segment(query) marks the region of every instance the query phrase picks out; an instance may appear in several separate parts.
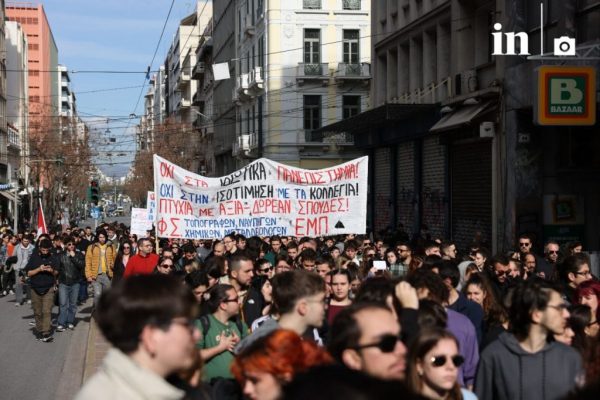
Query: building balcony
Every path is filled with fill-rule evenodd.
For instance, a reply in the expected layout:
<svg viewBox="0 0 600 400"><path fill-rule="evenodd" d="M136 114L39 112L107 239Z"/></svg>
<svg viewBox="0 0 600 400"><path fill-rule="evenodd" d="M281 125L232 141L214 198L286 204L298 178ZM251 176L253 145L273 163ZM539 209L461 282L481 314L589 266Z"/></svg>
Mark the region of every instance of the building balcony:
<svg viewBox="0 0 600 400"><path fill-rule="evenodd" d="M320 10L322 7L321 0L303 0L303 9L313 9Z"/></svg>
<svg viewBox="0 0 600 400"><path fill-rule="evenodd" d="M361 8L361 1L359 0L342 0L342 6L343 10L360 10Z"/></svg>
<svg viewBox="0 0 600 400"><path fill-rule="evenodd" d="M205 97L201 90L197 90L192 99L192 105L195 106L201 106L205 101Z"/></svg>
<svg viewBox="0 0 600 400"><path fill-rule="evenodd" d="M250 72L249 81L249 89L255 92L259 92L263 91L264 87L264 82L262 74L262 68L260 67L256 67Z"/></svg>
<svg viewBox="0 0 600 400"><path fill-rule="evenodd" d="M199 60L203 58L208 51L212 50L213 45L213 41L212 37L208 36L209 37L205 36L204 39L203 43L199 46L197 47L196 52L196 59Z"/></svg>
<svg viewBox="0 0 600 400"><path fill-rule="evenodd" d="M339 63L336 71L334 75L336 82L341 84L348 83L356 83L361 82L365 84L368 84L371 77L370 67L370 63L359 63L355 64L343 63Z"/></svg>
<svg viewBox="0 0 600 400"><path fill-rule="evenodd" d="M333 134L321 131L309 130L303 130L304 138L304 144L309 145L345 146L354 146L354 138L353 134L346 132L337 133Z"/></svg>
<svg viewBox="0 0 600 400"><path fill-rule="evenodd" d="M307 81L320 81L323 86L327 85L329 81L329 68L328 63L299 63L297 69L296 79L299 85L303 85Z"/></svg>
<svg viewBox="0 0 600 400"><path fill-rule="evenodd" d="M205 63L203 62L198 62L194 67L192 73L192 78L195 79L201 79L205 72Z"/></svg>
<svg viewBox="0 0 600 400"><path fill-rule="evenodd" d="M177 104L177 109L181 110L182 109L191 107L191 102L189 99L181 98Z"/></svg>
<svg viewBox="0 0 600 400"><path fill-rule="evenodd" d="M191 77L190 68L186 67L184 67L181 72L177 81L179 90L180 89L185 87L190 83Z"/></svg>

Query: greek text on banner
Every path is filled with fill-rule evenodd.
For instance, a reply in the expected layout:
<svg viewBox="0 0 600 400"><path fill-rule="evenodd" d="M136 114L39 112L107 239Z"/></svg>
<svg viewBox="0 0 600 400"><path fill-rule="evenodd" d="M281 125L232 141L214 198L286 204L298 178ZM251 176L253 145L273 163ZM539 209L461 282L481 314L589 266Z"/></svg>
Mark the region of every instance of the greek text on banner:
<svg viewBox="0 0 600 400"><path fill-rule="evenodd" d="M318 170L308 170L289 166L264 158L256 160L243 168L223 177L206 177L192 173L154 154L154 173L156 208L156 226L159 237L194 239L219 239L230 233L242 234L247 237L279 235L300 237L333 235L350 233L361 234L366 233L367 188L368 176L368 157L363 157L335 166Z"/></svg>

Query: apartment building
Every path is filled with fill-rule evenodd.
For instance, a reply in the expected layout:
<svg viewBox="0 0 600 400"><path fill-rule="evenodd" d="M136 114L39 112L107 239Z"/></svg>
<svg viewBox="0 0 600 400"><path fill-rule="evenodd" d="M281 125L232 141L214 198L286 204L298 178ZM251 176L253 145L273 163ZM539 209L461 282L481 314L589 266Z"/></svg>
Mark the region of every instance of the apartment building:
<svg viewBox="0 0 600 400"><path fill-rule="evenodd" d="M232 93L235 87L235 63L230 61L236 58L236 0L218 0L213 5L213 17L212 56L213 63L228 63L231 79L226 79L214 81L212 90L213 106L212 120L214 129L213 144L213 151L215 160L213 176L221 176L236 170L236 159L232 153L232 146L236 140L236 114L235 105L232 101Z"/></svg>
<svg viewBox="0 0 600 400"><path fill-rule="evenodd" d="M236 54L234 78L235 86L230 97L235 106L235 122L236 138L231 152L236 158L237 168L260 156L304 168L320 168L343 162L358 156L352 136L343 134L325 137L317 129L334 122L352 116L369 107L369 96L371 49L370 0L304 0L282 1L240 0L235 3L235 42Z"/></svg>
<svg viewBox="0 0 600 400"><path fill-rule="evenodd" d="M540 54L540 2L505 0L486 2L447 0L392 0L373 2L371 25L374 39L372 45L374 76L371 95L373 108L355 117L323 128L324 135L354 134L356 145L369 155L371 163L369 225L375 233L402 230L413 238L439 237L452 238L462 250L476 240L496 252L514 248L516 237L523 232L532 235L539 251L545 240L571 241L580 239L588 249L598 249L599 234L592 229L598 222L599 208L598 154L589 150L598 146L597 127L541 126L534 124L534 110L537 98L536 68L542 65L598 65L600 30L596 18L600 9L599 1L544 1L544 36L548 47L543 52L551 52L553 39L565 35L577 39L578 55L568 59L529 59L525 56L492 56L494 23L501 23L503 31L527 33L530 54ZM569 208L567 221L558 221L554 217L559 206Z"/></svg>
<svg viewBox="0 0 600 400"><path fill-rule="evenodd" d="M193 97L197 90L197 81L191 78L192 71L196 63L195 56L200 36L212 15L212 1L197 3L195 12L181 20L165 60L166 81L165 90L167 115L182 123L191 125L197 116L191 109Z"/></svg>
<svg viewBox="0 0 600 400"><path fill-rule="evenodd" d="M216 172L216 165L214 139L214 133L215 127L214 120L215 116L214 111L214 78L212 69L213 57L213 40L214 30L212 18L201 35L195 58L197 62L192 71L192 79L198 80L197 90L192 100L192 105L197 108L193 111L197 114L192 127L198 130L200 143L198 156L199 168L198 170L201 175L210 176Z"/></svg>
<svg viewBox="0 0 600 400"><path fill-rule="evenodd" d="M11 171L11 178L15 181L19 181L21 185L25 185L29 180L29 168L26 163L29 152L28 127L28 41L25 33L19 23L7 20L5 29L6 35L6 65L7 69L6 78L6 102L8 145L8 161Z"/></svg>
<svg viewBox="0 0 600 400"><path fill-rule="evenodd" d="M58 61L58 50L42 4L35 5L30 3L12 2L6 6L6 18L10 21L14 21L20 24L27 36L28 42L28 74L29 120L30 138L48 132L49 126L55 123L52 117L58 114L60 107L58 102L59 94L58 75L51 71L57 71Z"/></svg>

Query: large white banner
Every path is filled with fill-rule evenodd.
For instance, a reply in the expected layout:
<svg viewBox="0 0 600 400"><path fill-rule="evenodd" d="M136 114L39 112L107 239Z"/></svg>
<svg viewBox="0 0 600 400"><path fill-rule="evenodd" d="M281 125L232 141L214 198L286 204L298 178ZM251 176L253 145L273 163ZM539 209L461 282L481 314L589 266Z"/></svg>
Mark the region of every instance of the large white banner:
<svg viewBox="0 0 600 400"><path fill-rule="evenodd" d="M349 233L362 234L366 232L368 157L359 158L337 166L319 170L308 170L292 167L263 158L256 160L240 170L219 178L206 177L192 173L154 154L154 181L157 206L156 213L156 228L159 237L194 239L219 239L232 232L245 235L246 237L279 235L300 237L333 235Z"/></svg>

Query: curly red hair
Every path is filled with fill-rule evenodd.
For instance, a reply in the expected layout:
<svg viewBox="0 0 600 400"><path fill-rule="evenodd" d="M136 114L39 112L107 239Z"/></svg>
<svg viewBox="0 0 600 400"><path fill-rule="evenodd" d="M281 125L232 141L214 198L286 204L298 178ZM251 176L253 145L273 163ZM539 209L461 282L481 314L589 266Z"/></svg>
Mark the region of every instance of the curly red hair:
<svg viewBox="0 0 600 400"><path fill-rule="evenodd" d="M271 374L278 379L290 378L314 366L333 363L332 357L324 350L311 341L304 340L294 332L289 330L276 330L271 334L258 340L236 357L231 368L234 377L243 385L246 378L245 373L254 371Z"/></svg>

